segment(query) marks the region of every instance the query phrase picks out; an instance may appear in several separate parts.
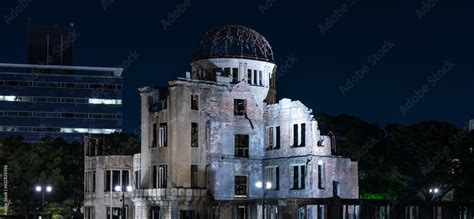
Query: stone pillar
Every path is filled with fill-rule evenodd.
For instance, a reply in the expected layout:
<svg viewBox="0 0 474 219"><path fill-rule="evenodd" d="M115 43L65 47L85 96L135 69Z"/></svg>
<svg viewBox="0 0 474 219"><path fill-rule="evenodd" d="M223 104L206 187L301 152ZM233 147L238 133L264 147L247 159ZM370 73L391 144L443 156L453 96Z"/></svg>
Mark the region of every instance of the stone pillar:
<svg viewBox="0 0 474 219"><path fill-rule="evenodd" d="M134 209L134 219L149 219L148 216L149 207L144 203L133 203L135 204Z"/></svg>
<svg viewBox="0 0 474 219"><path fill-rule="evenodd" d="M141 100L141 123L140 127L141 137L141 160L140 164L141 168L141 183L140 188L149 188L149 184L150 180L148 180L149 174L150 176L148 165L149 167L150 161L149 144L150 144L149 140L150 124L149 126L150 116L150 94L153 90L149 87L139 88Z"/></svg>

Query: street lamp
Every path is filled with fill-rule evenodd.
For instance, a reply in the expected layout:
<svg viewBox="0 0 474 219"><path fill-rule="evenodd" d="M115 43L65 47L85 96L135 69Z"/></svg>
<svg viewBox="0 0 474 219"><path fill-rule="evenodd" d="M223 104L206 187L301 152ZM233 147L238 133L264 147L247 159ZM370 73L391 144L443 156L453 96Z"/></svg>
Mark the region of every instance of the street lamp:
<svg viewBox="0 0 474 219"><path fill-rule="evenodd" d="M116 192L122 192L122 200L121 198L122 204L122 208L121 213L122 219L125 219L126 215L125 214L125 199L124 201L125 196L125 192L131 192L133 188L131 187L133 186L126 186L126 188L122 188L122 186L118 185L116 186L114 187L116 188L114 188Z"/></svg>
<svg viewBox="0 0 474 219"><path fill-rule="evenodd" d="M52 192L52 186L39 186L39 185L35 187L36 192L41 192L42 194L42 215L43 217L45 206L45 195L46 191L48 193Z"/></svg>
<svg viewBox="0 0 474 219"><path fill-rule="evenodd" d="M430 195L431 193L432 198L436 198L434 197L440 192L439 188L430 188L429 191Z"/></svg>
<svg viewBox="0 0 474 219"><path fill-rule="evenodd" d="M265 181L265 186L264 188L264 183L260 181L257 181L255 185L258 189L262 189L263 191L263 195L262 214L262 218L265 218L265 205L266 205L265 201L265 197L266 193L265 191L271 189L272 187L272 183L268 181L266 183Z"/></svg>

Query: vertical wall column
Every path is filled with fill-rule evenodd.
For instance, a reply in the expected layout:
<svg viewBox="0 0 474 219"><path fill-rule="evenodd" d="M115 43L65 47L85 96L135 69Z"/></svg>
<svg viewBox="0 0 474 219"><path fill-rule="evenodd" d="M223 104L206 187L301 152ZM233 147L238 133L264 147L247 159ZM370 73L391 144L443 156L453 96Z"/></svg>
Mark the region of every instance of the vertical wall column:
<svg viewBox="0 0 474 219"><path fill-rule="evenodd" d="M134 203L134 211L133 213L134 217L132 218L137 219L149 219L148 215L149 209L149 207L145 204L147 203Z"/></svg>
<svg viewBox="0 0 474 219"><path fill-rule="evenodd" d="M149 184L150 182L149 178L150 174L148 166L151 160L149 151L150 141L149 135L150 129L149 120L150 122L150 98L152 90L150 87L139 88L141 100L141 123L140 127L141 135L141 160L140 164L141 168L141 183L140 188L150 188Z"/></svg>

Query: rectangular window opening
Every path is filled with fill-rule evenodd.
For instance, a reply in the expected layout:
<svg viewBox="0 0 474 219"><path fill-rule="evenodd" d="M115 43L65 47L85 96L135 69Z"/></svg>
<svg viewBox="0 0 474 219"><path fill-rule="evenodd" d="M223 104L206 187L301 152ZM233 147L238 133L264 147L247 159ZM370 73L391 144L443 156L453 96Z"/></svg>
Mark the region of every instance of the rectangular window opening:
<svg viewBox="0 0 474 219"><path fill-rule="evenodd" d="M197 137L199 136L198 131L198 123L191 123L191 147L198 147L199 138Z"/></svg>
<svg viewBox="0 0 474 219"><path fill-rule="evenodd" d="M241 135L237 134L239 135L235 135L235 146L234 157L247 158L249 157L249 135Z"/></svg>

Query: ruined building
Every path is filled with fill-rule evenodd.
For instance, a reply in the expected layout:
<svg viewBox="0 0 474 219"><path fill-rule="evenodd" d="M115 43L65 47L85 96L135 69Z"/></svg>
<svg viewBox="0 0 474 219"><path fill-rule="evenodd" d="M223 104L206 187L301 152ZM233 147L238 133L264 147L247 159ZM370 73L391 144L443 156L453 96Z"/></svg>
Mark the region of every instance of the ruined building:
<svg viewBox="0 0 474 219"><path fill-rule="evenodd" d="M122 208L121 196L125 195L125 214L129 218L226 218L263 218L295 218L300 215L311 219L311 208L299 209L291 204L291 200L339 196L343 198L358 198L358 164L349 159L333 155L335 145L333 139L321 134L311 110L299 101L284 99L276 101L275 78L277 74L272 49L265 38L253 30L240 26L225 26L209 31L197 46L191 66L193 72L169 82L168 87L145 87L139 89L141 98L141 153L130 156L100 156L96 138L92 136L86 141L85 178L85 218L121 218ZM113 190L119 184L122 191ZM127 191L124 187L133 186ZM262 208L265 199L266 207Z"/></svg>

